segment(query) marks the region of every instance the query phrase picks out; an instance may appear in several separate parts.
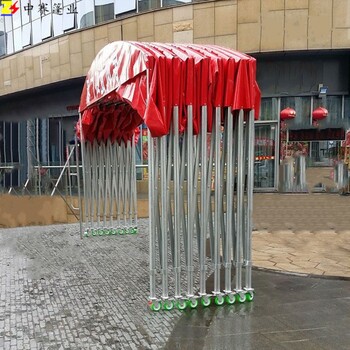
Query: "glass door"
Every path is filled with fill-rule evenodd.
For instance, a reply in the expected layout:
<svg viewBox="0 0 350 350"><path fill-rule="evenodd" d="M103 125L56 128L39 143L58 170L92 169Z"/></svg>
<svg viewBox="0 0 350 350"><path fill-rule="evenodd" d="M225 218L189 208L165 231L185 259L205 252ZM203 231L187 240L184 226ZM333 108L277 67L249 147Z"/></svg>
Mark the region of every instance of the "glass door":
<svg viewBox="0 0 350 350"><path fill-rule="evenodd" d="M279 135L277 132L278 128L278 122L256 122L255 127L255 150L254 173L254 184L255 190L276 190L277 188L278 151Z"/></svg>

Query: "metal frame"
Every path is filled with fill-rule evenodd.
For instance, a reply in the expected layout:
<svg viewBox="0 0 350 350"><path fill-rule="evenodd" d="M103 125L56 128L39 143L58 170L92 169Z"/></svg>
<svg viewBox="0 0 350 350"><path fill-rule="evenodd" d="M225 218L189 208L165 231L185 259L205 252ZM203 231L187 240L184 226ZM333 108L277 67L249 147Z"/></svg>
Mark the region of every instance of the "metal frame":
<svg viewBox="0 0 350 350"><path fill-rule="evenodd" d="M254 293L251 274L252 264L251 250L254 173L254 112L233 111L229 108L216 107L213 111L213 128L209 133L207 127L207 106L201 106L200 135L194 135L192 106L187 106L187 128L183 134L179 135L179 119L178 106L173 108L172 127L169 135L154 139L149 132L148 150L149 154L149 202L150 224L150 288L149 303L152 310L157 311L162 308L169 310L175 306L181 309L197 307L199 300L203 306L209 306L212 300L218 305L235 303L253 299ZM207 291L206 280L210 271L214 272L214 290ZM232 286L232 267L235 273L234 288ZM222 267L225 271L224 278L220 278ZM210 257L205 253L210 244ZM180 261L184 261L185 269L182 269ZM198 286L194 283L198 280Z"/></svg>

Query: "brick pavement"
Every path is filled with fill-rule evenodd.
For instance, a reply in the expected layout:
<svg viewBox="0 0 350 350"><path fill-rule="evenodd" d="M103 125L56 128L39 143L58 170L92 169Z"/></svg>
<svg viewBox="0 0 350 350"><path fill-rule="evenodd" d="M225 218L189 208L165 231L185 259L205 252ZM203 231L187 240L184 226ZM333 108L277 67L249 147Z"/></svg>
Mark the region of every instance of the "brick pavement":
<svg viewBox="0 0 350 350"><path fill-rule="evenodd" d="M255 230L253 234L253 262L255 266L284 271L321 275L345 277L350 277L350 197L333 194L288 194L254 194L254 224Z"/></svg>
<svg viewBox="0 0 350 350"><path fill-rule="evenodd" d="M148 287L148 246L146 238L147 230L147 220L140 220L140 234L136 235L105 237L92 237L80 241L77 224L0 230L0 349L9 350L28 349L32 350L91 349L156 349L161 348L181 313L177 309L171 312L153 313L147 307Z"/></svg>
<svg viewBox="0 0 350 350"><path fill-rule="evenodd" d="M147 220L140 220L139 234L134 236L93 237L80 241L77 224L0 230L0 349L8 350L27 349L33 350L90 349L158 349L164 345L182 313L176 309L171 312L153 313L147 308L148 285L148 259ZM253 263L257 266L296 272L327 274L340 276L342 270L346 276L349 272L350 232L348 209L350 198L336 195L302 195L256 194L254 214L255 229L253 237Z"/></svg>

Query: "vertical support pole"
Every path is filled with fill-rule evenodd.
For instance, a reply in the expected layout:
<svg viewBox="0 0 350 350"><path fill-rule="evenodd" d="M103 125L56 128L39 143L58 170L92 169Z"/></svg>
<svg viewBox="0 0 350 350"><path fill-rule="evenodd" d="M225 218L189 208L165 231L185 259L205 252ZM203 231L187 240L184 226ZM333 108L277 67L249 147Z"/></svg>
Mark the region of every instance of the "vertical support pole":
<svg viewBox="0 0 350 350"><path fill-rule="evenodd" d="M79 121L80 137L81 141L79 146L78 140L76 135L75 137L75 141L76 159L76 166L77 180L78 190L79 212L79 219L80 237L82 240L83 236L83 226L82 222L83 218L83 204L81 192L80 177L80 153L81 151L82 167L83 180L84 194L84 198L86 195L85 188L86 180L85 176L84 159L85 154L83 152L83 143L82 141L83 137L82 132L83 134L82 128L81 113L79 113ZM86 204L84 209L86 214ZM79 149L80 147L80 151L79 153Z"/></svg>
<svg viewBox="0 0 350 350"><path fill-rule="evenodd" d="M137 180L136 159L136 152L135 135L133 135L132 142L132 148L131 153L132 151L132 195L133 215L133 232L136 232L138 224L137 203L137 195L136 186ZM142 133L140 133L141 137L141 141L142 139Z"/></svg>
<svg viewBox="0 0 350 350"><path fill-rule="evenodd" d="M167 208L167 202L166 189L167 185L166 180L166 175L167 163L166 159L167 151L167 136L162 136L160 139L160 174L161 200L161 222L162 242L161 246L162 254L162 299L168 299L168 236L168 230L167 223L168 225L167 214L166 210Z"/></svg>
<svg viewBox="0 0 350 350"><path fill-rule="evenodd" d="M148 129L148 169L149 191L149 245L150 255L149 253L150 261L150 300L156 299L156 292L155 288L156 282L156 241L155 218L155 209L154 186L154 182L157 181L154 176L154 149L153 140L150 132Z"/></svg>
<svg viewBox="0 0 350 350"><path fill-rule="evenodd" d="M245 239L245 255L244 259L245 269L245 290L250 291L252 290L251 279L252 266L251 255L251 251L252 247L251 243L252 239L252 226L253 204L254 173L254 150L255 140L254 115L254 111L249 111L249 118L247 128L248 137L247 160L248 164L247 165L247 218Z"/></svg>
<svg viewBox="0 0 350 350"><path fill-rule="evenodd" d="M193 154L194 150L193 137L193 119L192 106L188 105L187 108L188 113L187 132L187 219L188 223L187 236L187 245L186 249L187 263L187 297L193 297L193 253L194 219L194 204L195 206L193 195L193 184L194 178L193 174L194 168Z"/></svg>
<svg viewBox="0 0 350 350"><path fill-rule="evenodd" d="M231 253L232 245L233 217L233 208L234 184L233 143L233 117L231 108L227 108L227 122L226 124L227 128L226 132L227 134L227 163L226 186L226 216L225 249L224 259L225 275L225 293L232 293L231 280L231 263L232 257Z"/></svg>
<svg viewBox="0 0 350 350"><path fill-rule="evenodd" d="M237 133L237 200L236 239L236 243L235 266L236 270L235 283L236 285L235 290L238 294L242 292L242 238L244 222L244 180L244 161L243 157L244 153L243 146L244 142L243 138L244 118L244 111L240 110L238 115L237 128L238 128Z"/></svg>
<svg viewBox="0 0 350 350"><path fill-rule="evenodd" d="M36 119L36 157L38 166L37 170L38 180L38 194L41 195L41 174L40 157L40 153L39 144L40 140L39 125L39 119Z"/></svg>
<svg viewBox="0 0 350 350"><path fill-rule="evenodd" d="M220 217L222 213L221 191L222 191L220 162L221 152L221 111L220 107L216 107L215 112L215 177L215 195L214 230L214 257L213 262L214 266L214 295L220 294L220 249L221 227Z"/></svg>
<svg viewBox="0 0 350 350"><path fill-rule="evenodd" d="M156 232L155 225L156 221L155 214L155 203L156 203L154 194L155 188L155 182L158 179L155 179L154 162L154 146L152 137L149 128L148 130L148 179L149 185L148 190L149 194L149 258L150 280L150 294L149 298L151 302L156 300ZM148 103L149 98L150 94L150 88L149 73L147 70L146 80L147 78L147 99L146 103Z"/></svg>
<svg viewBox="0 0 350 350"><path fill-rule="evenodd" d="M201 227L199 245L199 253L200 275L200 283L199 292L200 296L206 296L206 246L208 218L208 209L207 209L209 197L208 199L207 192L207 185L208 180L207 175L208 170L207 163L208 154L207 147L207 106L201 106L201 131L200 129L201 136L201 194L200 213L201 211L200 219L200 223Z"/></svg>
<svg viewBox="0 0 350 350"><path fill-rule="evenodd" d="M181 282L180 277L181 273L180 242L180 229L181 225L180 223L181 219L180 218L181 214L180 209L180 163L179 136L179 113L178 106L175 106L173 110L173 150L174 164L173 168L174 174L174 215L174 261L175 283L175 298L181 298Z"/></svg>

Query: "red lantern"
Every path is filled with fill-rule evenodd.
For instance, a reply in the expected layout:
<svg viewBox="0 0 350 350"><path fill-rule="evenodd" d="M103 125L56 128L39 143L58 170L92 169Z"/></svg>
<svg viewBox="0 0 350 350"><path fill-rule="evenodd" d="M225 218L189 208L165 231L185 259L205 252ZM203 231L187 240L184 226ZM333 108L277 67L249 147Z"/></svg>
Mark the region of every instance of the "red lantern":
<svg viewBox="0 0 350 350"><path fill-rule="evenodd" d="M284 109L280 112L280 120L285 121L283 120L287 120L294 119L296 116L296 111L293 109L289 107L288 107Z"/></svg>
<svg viewBox="0 0 350 350"><path fill-rule="evenodd" d="M312 112L312 117L313 121L318 121L323 119L327 117L328 115L328 110L326 108L322 107L319 107Z"/></svg>

